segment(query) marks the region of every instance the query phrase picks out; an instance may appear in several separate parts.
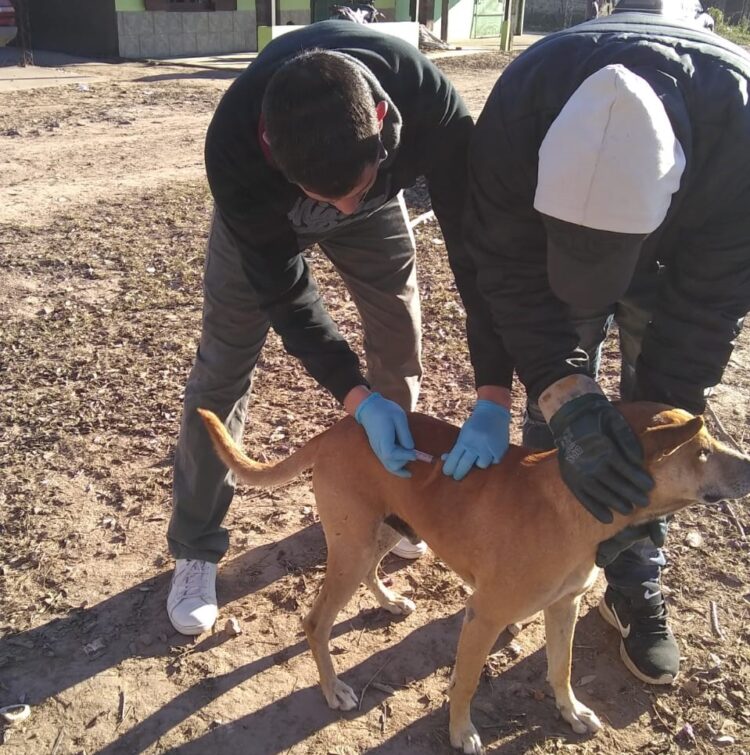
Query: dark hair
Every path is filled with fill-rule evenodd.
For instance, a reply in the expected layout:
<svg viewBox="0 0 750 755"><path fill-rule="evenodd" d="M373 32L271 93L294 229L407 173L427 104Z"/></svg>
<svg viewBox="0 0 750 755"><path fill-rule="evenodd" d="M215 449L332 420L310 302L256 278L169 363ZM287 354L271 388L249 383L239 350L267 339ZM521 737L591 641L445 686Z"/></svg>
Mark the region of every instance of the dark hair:
<svg viewBox="0 0 750 755"><path fill-rule="evenodd" d="M273 158L288 180L325 197L337 199L345 195L355 187L365 168L376 161L380 142L374 97L365 77L356 64L339 54L321 50L311 50L298 55L283 65L270 79L263 98L262 108L266 132Z"/></svg>

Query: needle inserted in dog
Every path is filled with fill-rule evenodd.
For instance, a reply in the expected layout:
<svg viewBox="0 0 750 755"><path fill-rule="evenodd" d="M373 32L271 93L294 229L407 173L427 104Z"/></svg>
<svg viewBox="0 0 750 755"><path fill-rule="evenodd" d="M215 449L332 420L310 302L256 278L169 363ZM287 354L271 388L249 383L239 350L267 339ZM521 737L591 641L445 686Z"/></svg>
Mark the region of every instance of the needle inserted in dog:
<svg viewBox="0 0 750 755"><path fill-rule="evenodd" d="M435 457L425 452L420 451L415 449L416 456L416 460L427 463L432 463Z"/></svg>

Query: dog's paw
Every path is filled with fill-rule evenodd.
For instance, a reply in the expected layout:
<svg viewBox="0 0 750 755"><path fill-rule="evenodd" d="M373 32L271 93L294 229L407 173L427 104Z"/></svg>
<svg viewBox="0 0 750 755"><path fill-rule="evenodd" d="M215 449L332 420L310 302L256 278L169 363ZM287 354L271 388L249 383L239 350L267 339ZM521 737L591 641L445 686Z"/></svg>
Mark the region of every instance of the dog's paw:
<svg viewBox="0 0 750 755"><path fill-rule="evenodd" d="M602 724L594 712L576 699L572 707L565 706L561 706L560 711L562 716L571 726L574 732L578 734L593 734L597 732L602 728Z"/></svg>
<svg viewBox="0 0 750 755"><path fill-rule="evenodd" d="M329 707L335 710L341 710L346 711L351 710L357 707L359 702L358 698L352 688L337 678L336 677L330 690L324 690L324 694L328 703Z"/></svg>
<svg viewBox="0 0 750 755"><path fill-rule="evenodd" d="M395 595L386 603L382 604L383 608L392 614L397 615L408 615L415 611L416 607L415 603L410 599L400 595Z"/></svg>
<svg viewBox="0 0 750 755"><path fill-rule="evenodd" d="M483 755L485 751L482 744L479 734L474 725L470 723L458 732L451 731L450 736L452 746L457 749L461 750L466 755Z"/></svg>

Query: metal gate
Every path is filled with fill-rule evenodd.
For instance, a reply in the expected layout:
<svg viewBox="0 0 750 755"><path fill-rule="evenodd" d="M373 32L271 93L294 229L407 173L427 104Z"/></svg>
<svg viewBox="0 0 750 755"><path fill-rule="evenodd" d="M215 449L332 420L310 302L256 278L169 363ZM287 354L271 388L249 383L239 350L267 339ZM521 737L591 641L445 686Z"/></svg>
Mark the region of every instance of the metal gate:
<svg viewBox="0 0 750 755"><path fill-rule="evenodd" d="M500 37L502 26L505 16L505 0L474 0L474 3L471 38Z"/></svg>

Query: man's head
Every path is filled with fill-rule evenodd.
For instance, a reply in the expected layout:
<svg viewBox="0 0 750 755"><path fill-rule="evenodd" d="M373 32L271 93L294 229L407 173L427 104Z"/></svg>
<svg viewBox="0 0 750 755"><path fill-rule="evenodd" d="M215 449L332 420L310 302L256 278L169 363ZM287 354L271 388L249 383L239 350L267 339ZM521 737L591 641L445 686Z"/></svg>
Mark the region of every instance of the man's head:
<svg viewBox="0 0 750 755"><path fill-rule="evenodd" d="M380 133L387 108L387 102L375 102L371 88L358 64L347 56L332 51L314 50L300 54L282 66L269 81L262 104L266 140L276 163L289 181L298 184L311 198L331 202L343 212L352 213L376 179L378 166L385 154L380 138Z"/></svg>
<svg viewBox="0 0 750 755"><path fill-rule="evenodd" d="M542 215L548 235L548 274L551 287L560 300L578 307L596 309L617 301L626 291L631 281L644 240L663 223L685 168L685 157L661 100L645 80L622 65L610 65L589 76L571 96L547 132L539 151L538 180L534 206Z"/></svg>

